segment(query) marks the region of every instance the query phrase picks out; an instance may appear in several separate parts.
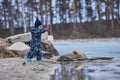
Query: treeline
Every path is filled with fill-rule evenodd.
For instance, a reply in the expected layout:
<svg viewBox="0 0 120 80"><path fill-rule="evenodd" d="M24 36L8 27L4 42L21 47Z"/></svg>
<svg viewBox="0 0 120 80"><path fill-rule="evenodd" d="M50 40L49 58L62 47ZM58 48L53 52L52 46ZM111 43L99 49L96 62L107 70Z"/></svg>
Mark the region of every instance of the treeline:
<svg viewBox="0 0 120 80"><path fill-rule="evenodd" d="M88 32L90 31L86 31L87 29L83 27L81 27L81 24L89 22L97 22L101 25L95 25L100 27L97 29L99 29L103 28L102 23L104 20L106 23L104 25L109 27L107 29L110 31L113 36L114 36L117 28L115 26L115 21L118 23L120 23L119 19L120 17L120 0L1 0L0 3L0 29L4 29L8 28L9 29L11 33L10 33L11 35L15 34L15 28L24 28L24 32L25 32L29 31L29 27L33 26L34 24L35 18L38 17L43 23L45 25L51 24L52 26L50 29L50 34L53 34L54 26L58 25L55 29L60 29L61 27L60 28L59 24L63 26L64 27L66 27L65 24L71 24L72 32L70 33L74 35L73 36L77 34L77 32ZM92 26L87 25L92 28L93 30ZM63 30L63 34L64 32L64 28ZM80 28L80 31L79 30L78 28ZM107 30L102 30L104 31L106 31ZM57 35L59 33L58 31ZM80 25L77 25L78 24ZM108 24L110 25L107 25Z"/></svg>

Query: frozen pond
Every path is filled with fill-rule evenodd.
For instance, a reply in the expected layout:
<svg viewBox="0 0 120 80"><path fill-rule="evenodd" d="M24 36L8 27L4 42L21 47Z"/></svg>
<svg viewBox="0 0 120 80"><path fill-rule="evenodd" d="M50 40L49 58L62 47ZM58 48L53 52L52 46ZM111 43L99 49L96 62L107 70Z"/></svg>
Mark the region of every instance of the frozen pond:
<svg viewBox="0 0 120 80"><path fill-rule="evenodd" d="M56 48L60 54L61 55L71 52L76 49L79 50L87 55L87 57L120 57L120 39L93 39L93 40L91 39L89 40L63 40L54 42L54 44Z"/></svg>

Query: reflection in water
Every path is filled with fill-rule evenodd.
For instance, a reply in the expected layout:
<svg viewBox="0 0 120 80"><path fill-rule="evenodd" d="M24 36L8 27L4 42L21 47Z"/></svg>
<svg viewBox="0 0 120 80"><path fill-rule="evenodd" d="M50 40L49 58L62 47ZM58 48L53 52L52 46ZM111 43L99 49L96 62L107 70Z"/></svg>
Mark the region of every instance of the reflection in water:
<svg viewBox="0 0 120 80"><path fill-rule="evenodd" d="M83 66L83 62L63 62L63 64L62 62L56 70L55 69L55 74L51 76L51 79L49 80L88 80L87 69L88 68Z"/></svg>
<svg viewBox="0 0 120 80"><path fill-rule="evenodd" d="M59 66L55 71L55 74L53 75L51 75L51 79L49 80L120 80L120 60L118 59L115 59L111 60L91 60L84 62L62 62Z"/></svg>

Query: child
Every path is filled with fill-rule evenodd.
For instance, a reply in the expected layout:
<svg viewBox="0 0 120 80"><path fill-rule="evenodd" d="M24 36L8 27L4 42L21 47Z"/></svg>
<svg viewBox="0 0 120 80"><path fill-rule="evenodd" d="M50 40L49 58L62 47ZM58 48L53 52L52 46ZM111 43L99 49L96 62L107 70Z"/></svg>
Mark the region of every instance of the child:
<svg viewBox="0 0 120 80"><path fill-rule="evenodd" d="M41 34L45 32L49 29L49 26L46 27L48 28L43 28L43 26L40 20L37 18L35 22L35 26L31 28L31 32L32 38L30 42L30 50L27 56L27 61L31 61L32 58L36 56L36 60L39 61L43 60L42 59L42 56L40 44L41 40Z"/></svg>

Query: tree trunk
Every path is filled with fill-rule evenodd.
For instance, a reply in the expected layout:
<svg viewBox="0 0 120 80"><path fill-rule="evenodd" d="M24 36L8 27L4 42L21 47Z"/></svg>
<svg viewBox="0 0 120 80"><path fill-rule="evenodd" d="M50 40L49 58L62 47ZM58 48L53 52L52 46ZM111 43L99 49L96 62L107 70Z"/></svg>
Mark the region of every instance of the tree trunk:
<svg viewBox="0 0 120 80"><path fill-rule="evenodd" d="M113 7L112 3L113 1L110 2L109 10L111 17L112 15L111 22L111 30L112 36L115 36L114 23L114 16L113 11Z"/></svg>
<svg viewBox="0 0 120 80"><path fill-rule="evenodd" d="M42 3L43 5L43 0L40 0L40 11L41 21L43 21L43 10Z"/></svg>
<svg viewBox="0 0 120 80"><path fill-rule="evenodd" d="M71 1L68 0L68 10L69 22L69 23L73 22L71 20L70 8L70 3L69 2Z"/></svg>
<svg viewBox="0 0 120 80"><path fill-rule="evenodd" d="M18 0L16 0L17 11L16 9L17 16L16 19L17 17L16 21L17 19L17 27L21 27L19 25L19 4Z"/></svg>
<svg viewBox="0 0 120 80"><path fill-rule="evenodd" d="M109 19L108 8L108 2L106 0L105 11L105 15L107 22Z"/></svg>
<svg viewBox="0 0 120 80"><path fill-rule="evenodd" d="M79 11L79 16L80 24L82 22L82 18L81 9L81 2L79 0L78 4L79 2L78 13Z"/></svg>
<svg viewBox="0 0 120 80"><path fill-rule="evenodd" d="M98 0L98 4L97 7L98 11L98 15L100 22L102 20L101 17L101 15L100 10L101 12L100 7L101 2L102 1Z"/></svg>
<svg viewBox="0 0 120 80"><path fill-rule="evenodd" d="M11 35L14 35L14 27L13 20L14 18L12 14L12 7L10 3L8 2L7 1L7 5L8 9L7 7L8 11L7 9L9 15L7 15L8 20L6 21L9 23L9 27L10 29Z"/></svg>
<svg viewBox="0 0 120 80"><path fill-rule="evenodd" d="M23 25L22 25L24 29L24 33L28 32L27 31L26 22L25 18L25 14L24 9L25 11L24 6L24 0L22 0L22 17Z"/></svg>
<svg viewBox="0 0 120 80"><path fill-rule="evenodd" d="M52 30L53 20L52 7L52 0L50 0L49 8L50 16L50 27L51 25L50 30L50 35L52 35Z"/></svg>
<svg viewBox="0 0 120 80"><path fill-rule="evenodd" d="M77 23L76 15L77 11L76 6L76 0L74 0L73 4L74 8L73 6L74 10L74 14L73 21L74 19L73 24L73 38L76 38L77 35L76 34L77 30L76 32L77 28L76 30L76 21Z"/></svg>
<svg viewBox="0 0 120 80"><path fill-rule="evenodd" d="M45 21L45 25L48 25L48 15L47 8L48 4L46 0L45 5L45 16L46 14Z"/></svg>
<svg viewBox="0 0 120 80"><path fill-rule="evenodd" d="M120 18L120 1L118 0L118 4L117 2L118 6L118 18Z"/></svg>
<svg viewBox="0 0 120 80"><path fill-rule="evenodd" d="M4 1L2 2L3 8L4 15L3 13L4 19L4 27L7 27L7 21L6 10L5 12L7 5L8 2Z"/></svg>

